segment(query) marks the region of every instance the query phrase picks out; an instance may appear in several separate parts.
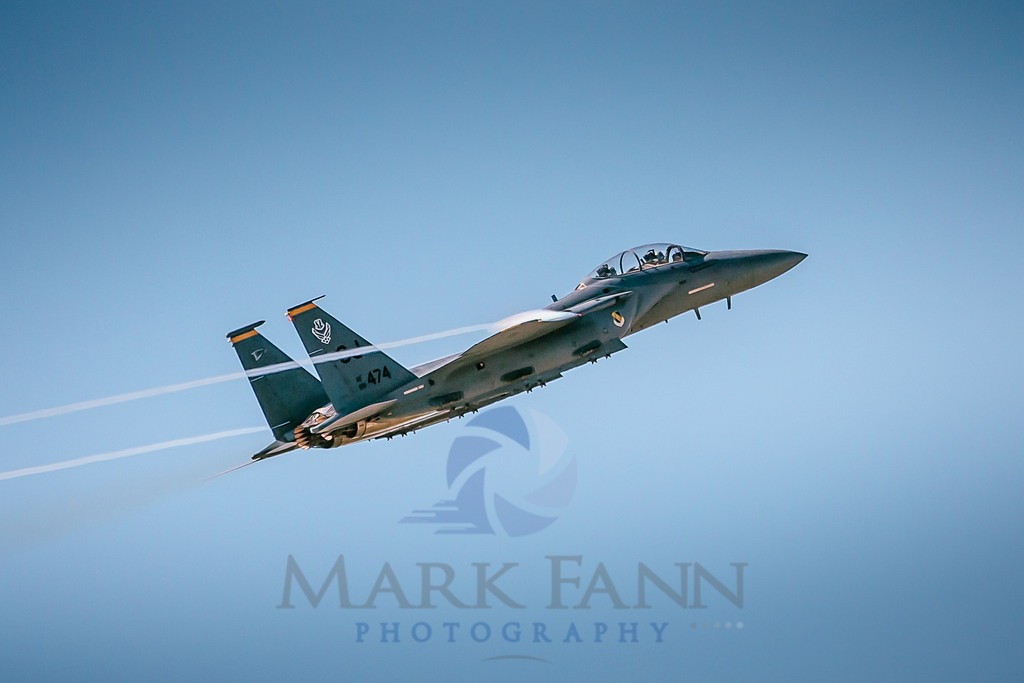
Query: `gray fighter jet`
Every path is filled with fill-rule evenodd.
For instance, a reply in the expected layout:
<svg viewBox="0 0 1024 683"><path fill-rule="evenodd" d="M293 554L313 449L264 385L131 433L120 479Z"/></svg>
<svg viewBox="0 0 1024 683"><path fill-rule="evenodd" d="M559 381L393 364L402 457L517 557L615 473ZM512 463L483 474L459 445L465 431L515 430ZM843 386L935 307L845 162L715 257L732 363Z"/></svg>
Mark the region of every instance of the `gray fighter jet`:
<svg viewBox="0 0 1024 683"><path fill-rule="evenodd" d="M691 310L700 318L700 308L724 299L731 309L731 297L781 275L806 258L804 253L776 250L707 252L664 242L627 250L600 264L569 294L542 309L507 318L501 330L461 353L407 369L319 307L313 299L287 311L312 361L319 379L297 364L256 330L262 321L237 329L227 335L238 355L276 441L252 457L256 461L298 448L329 448L370 439L401 435L450 419L560 378L565 371L625 349L622 338Z"/></svg>

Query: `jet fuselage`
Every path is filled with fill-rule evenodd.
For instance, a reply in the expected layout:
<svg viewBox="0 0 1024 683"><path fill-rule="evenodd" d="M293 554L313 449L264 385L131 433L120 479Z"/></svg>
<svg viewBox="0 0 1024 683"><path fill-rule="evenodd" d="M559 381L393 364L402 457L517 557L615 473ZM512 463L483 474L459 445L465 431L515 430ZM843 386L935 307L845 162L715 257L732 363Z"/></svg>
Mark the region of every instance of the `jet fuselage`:
<svg viewBox="0 0 1024 683"><path fill-rule="evenodd" d="M229 334L278 441L253 458L269 457L297 446L331 447L368 439L403 434L474 411L486 405L557 379L568 370L627 348L622 338L691 310L700 318L699 308L733 296L781 275L804 259L805 253L777 250L703 252L663 243L624 251L592 272L574 291L542 309L514 316L506 327L461 354L407 370L310 301L288 311L320 377L323 389L302 369L255 377L264 354L278 362L283 354L254 330L258 323ZM316 412L300 406L289 410L289 403L305 406L323 404ZM272 383L256 386L263 379Z"/></svg>

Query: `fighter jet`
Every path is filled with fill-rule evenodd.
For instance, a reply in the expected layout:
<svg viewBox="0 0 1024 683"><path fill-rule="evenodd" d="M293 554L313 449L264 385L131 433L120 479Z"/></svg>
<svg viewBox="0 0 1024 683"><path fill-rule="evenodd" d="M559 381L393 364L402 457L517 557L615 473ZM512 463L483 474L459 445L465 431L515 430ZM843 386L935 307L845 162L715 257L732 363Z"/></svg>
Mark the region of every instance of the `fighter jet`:
<svg viewBox="0 0 1024 683"><path fill-rule="evenodd" d="M251 457L260 460L298 448L331 448L361 441L401 435L472 412L490 404L558 379L568 370L607 357L626 348L623 338L691 310L700 318L700 308L724 299L731 310L732 297L777 277L802 261L807 254L784 250L706 251L662 242L628 249L608 259L588 274L571 293L542 308L507 318L501 330L458 354L407 369L321 308L314 299L290 308L287 313L307 351L319 380L256 331L262 320L228 333L276 441Z"/></svg>

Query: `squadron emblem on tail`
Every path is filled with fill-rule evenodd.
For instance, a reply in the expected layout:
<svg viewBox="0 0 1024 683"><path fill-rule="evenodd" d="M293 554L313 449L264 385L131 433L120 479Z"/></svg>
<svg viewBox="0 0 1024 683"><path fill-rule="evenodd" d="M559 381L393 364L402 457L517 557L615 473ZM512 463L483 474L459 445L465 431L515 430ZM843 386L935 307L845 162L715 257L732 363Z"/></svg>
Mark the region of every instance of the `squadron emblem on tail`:
<svg viewBox="0 0 1024 683"><path fill-rule="evenodd" d="M325 323L322 319L317 318L314 322L311 332L322 344L329 344L331 337L331 327L329 323Z"/></svg>

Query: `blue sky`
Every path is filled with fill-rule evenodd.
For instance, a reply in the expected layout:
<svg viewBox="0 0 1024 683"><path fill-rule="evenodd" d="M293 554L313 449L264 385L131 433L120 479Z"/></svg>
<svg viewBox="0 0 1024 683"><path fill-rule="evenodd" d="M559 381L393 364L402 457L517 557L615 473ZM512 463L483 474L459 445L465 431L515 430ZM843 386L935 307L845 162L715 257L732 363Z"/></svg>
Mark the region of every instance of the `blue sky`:
<svg viewBox="0 0 1024 683"><path fill-rule="evenodd" d="M1024 11L1016 3L737 3L440 3L270 4L5 3L0 11L0 303L0 417L234 372L238 361L222 335L255 319L287 353L302 356L284 309L323 293L326 310L378 343L495 320L563 295L607 256L633 245L668 240L707 249L786 248L811 254L796 270L733 301L629 338L630 350L509 403L548 416L564 431L580 471L576 494L555 525L528 538L438 536L398 519L445 496L444 459L464 423L437 426L402 440L288 455L209 481L268 443L270 431L0 482L0 598L3 602L0 672L4 678L415 677L441 666L455 681L488 677L899 680L1011 677L1022 665L1014 635L1024 601L1015 579L1022 565L1022 406L1020 227L1024 214ZM228 383L3 427L3 472L264 423L246 383ZM289 554L319 583L339 554L345 555L354 591L364 596L384 561L415 587L418 562L449 562L469 582L474 562L520 562L515 588L531 598L526 611L401 611L384 595L371 616L329 606L277 610ZM676 562L698 562L725 578L733 562L747 562L745 607L719 599L697 613L663 601L638 616L596 598L590 611L546 611L547 555L578 555L586 577L603 561L624 593L634 591L638 561L666 574ZM355 622L434 623L462 623L667 621L666 642L629 644L355 643ZM394 350L407 365L460 349L472 337ZM690 628L705 621L744 622L744 629ZM549 660L483 660L508 653Z"/></svg>

